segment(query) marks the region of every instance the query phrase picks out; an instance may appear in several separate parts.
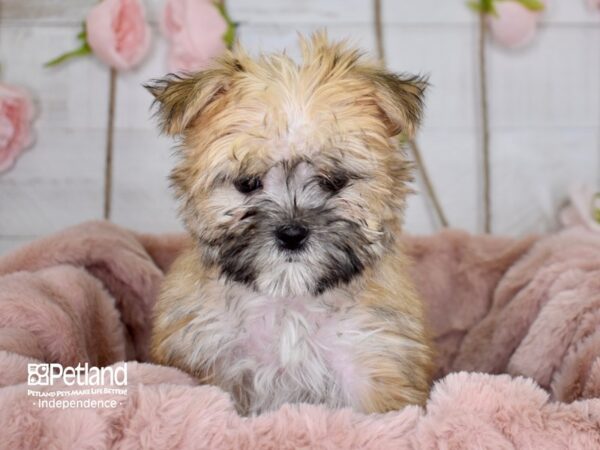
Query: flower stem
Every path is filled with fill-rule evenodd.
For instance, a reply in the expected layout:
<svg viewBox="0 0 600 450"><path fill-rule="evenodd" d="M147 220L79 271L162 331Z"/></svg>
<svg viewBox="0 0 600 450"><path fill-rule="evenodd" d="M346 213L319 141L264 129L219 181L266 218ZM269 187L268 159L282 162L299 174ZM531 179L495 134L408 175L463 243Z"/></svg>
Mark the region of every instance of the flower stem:
<svg viewBox="0 0 600 450"><path fill-rule="evenodd" d="M236 32L238 24L235 22L233 22L228 12L226 7L225 0L220 0L215 3L216 7L223 18L227 24L227 28L222 38L226 45L227 49L232 49L235 42Z"/></svg>
<svg viewBox="0 0 600 450"><path fill-rule="evenodd" d="M487 78L486 63L486 37L487 33L486 12L480 12L479 17L479 52L478 56L479 70L480 97L482 136L482 161L483 187L482 191L483 195L484 219L484 231L489 234L492 228L491 195L490 140L489 119Z"/></svg>
<svg viewBox="0 0 600 450"><path fill-rule="evenodd" d="M117 71L113 68L110 69L109 86L109 99L107 123L106 136L105 170L104 177L104 206L103 217L108 220L111 214L112 198L112 173L113 151L114 122L116 98L116 89Z"/></svg>

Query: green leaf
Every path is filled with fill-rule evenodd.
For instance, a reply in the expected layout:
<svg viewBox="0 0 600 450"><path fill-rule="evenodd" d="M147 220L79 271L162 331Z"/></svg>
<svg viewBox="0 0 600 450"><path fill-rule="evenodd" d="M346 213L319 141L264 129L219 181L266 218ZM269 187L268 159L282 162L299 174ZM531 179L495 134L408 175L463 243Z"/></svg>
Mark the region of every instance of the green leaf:
<svg viewBox="0 0 600 450"><path fill-rule="evenodd" d="M44 64L45 67L53 67L73 58L84 56L92 53L90 46L85 41L82 46L72 51L63 54L49 61Z"/></svg>
<svg viewBox="0 0 600 450"><path fill-rule="evenodd" d="M215 6L221 15L227 23L227 29L223 35L222 38L226 45L228 49L231 49L235 41L236 31L238 24L233 22L226 9L224 2L216 1Z"/></svg>
<svg viewBox="0 0 600 450"><path fill-rule="evenodd" d="M79 34L78 32L77 38L78 40L86 42L87 40L87 32L84 26L84 28Z"/></svg>
<svg viewBox="0 0 600 450"><path fill-rule="evenodd" d="M482 12L481 5L478 1L472 0L467 2L467 6L474 11L479 13Z"/></svg>
<svg viewBox="0 0 600 450"><path fill-rule="evenodd" d="M70 59L87 55L92 53L91 47L89 45L87 41L87 32L85 22L82 25L82 31L78 33L77 38L82 43L81 46L74 50L65 53L49 61L44 64L45 67L52 67L60 64Z"/></svg>
<svg viewBox="0 0 600 450"><path fill-rule="evenodd" d="M494 0L471 0L467 2L467 6L474 11L478 13L492 14L495 13Z"/></svg>
<svg viewBox="0 0 600 450"><path fill-rule="evenodd" d="M494 11L494 0L481 0L481 3L483 11L487 13L490 13Z"/></svg>
<svg viewBox="0 0 600 450"><path fill-rule="evenodd" d="M522 4L525 7L530 10L535 11L542 11L546 8L543 2L539 0L517 0L517 2Z"/></svg>
<svg viewBox="0 0 600 450"><path fill-rule="evenodd" d="M593 217L596 222L600 223L600 193L598 193L594 195L593 200L592 211Z"/></svg>
<svg viewBox="0 0 600 450"><path fill-rule="evenodd" d="M407 135L405 134L407 133L402 133L398 135L398 138L400 146L405 146L408 142L409 140Z"/></svg>

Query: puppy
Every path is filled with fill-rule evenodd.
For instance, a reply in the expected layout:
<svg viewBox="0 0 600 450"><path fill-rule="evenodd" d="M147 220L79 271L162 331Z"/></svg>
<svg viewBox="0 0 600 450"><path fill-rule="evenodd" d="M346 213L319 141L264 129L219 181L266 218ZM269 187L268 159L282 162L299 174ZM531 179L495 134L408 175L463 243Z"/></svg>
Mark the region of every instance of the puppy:
<svg viewBox="0 0 600 450"><path fill-rule="evenodd" d="M205 71L180 77L172 75L147 86L155 97L163 132L181 138L179 160L170 177L181 203L180 214L195 243L177 259L167 276L156 306L152 347L154 362L175 366L231 393L240 414L258 414L291 402L321 403L335 408L349 406L364 413L392 411L411 403L422 404L427 398L432 366L421 301L407 276L407 262L399 242L405 198L409 192L410 166L394 137L400 133L410 136L419 124L426 82L420 77L389 74L341 42L330 44L323 33L301 41L303 59L299 65L283 54L251 59L241 48L227 54Z"/></svg>

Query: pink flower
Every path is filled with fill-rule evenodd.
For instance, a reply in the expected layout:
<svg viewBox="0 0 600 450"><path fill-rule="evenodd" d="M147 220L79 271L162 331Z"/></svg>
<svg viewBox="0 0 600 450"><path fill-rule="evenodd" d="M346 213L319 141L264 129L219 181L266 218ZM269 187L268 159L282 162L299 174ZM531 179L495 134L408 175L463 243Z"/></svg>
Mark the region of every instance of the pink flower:
<svg viewBox="0 0 600 450"><path fill-rule="evenodd" d="M588 6L590 9L595 10L600 10L600 0L587 0Z"/></svg>
<svg viewBox="0 0 600 450"><path fill-rule="evenodd" d="M12 166L19 155L25 149L33 142L33 136L31 126L31 122L34 116L34 106L28 92L21 88L0 83L0 172L6 171Z"/></svg>
<svg viewBox="0 0 600 450"><path fill-rule="evenodd" d="M86 20L87 40L95 55L103 62L109 66L119 70L128 70L140 63L149 50L151 34L150 29L145 19L144 9L140 0L103 0L91 9Z"/></svg>
<svg viewBox="0 0 600 450"><path fill-rule="evenodd" d="M560 221L562 225L567 227L574 226L583 226L593 231L600 232L600 193L596 191L589 186L585 185L576 185L571 188L569 194L570 204L560 212Z"/></svg>
<svg viewBox="0 0 600 450"><path fill-rule="evenodd" d="M496 1L495 6L496 14L491 14L488 19L491 32L495 40L506 47L513 48L524 46L532 40L536 31L539 12L533 11L515 1Z"/></svg>
<svg viewBox="0 0 600 450"><path fill-rule="evenodd" d="M161 23L162 32L171 44L168 58L169 70L173 72L182 71L192 72L203 69L210 63L211 59L222 53L226 48L223 36L227 29L228 25L216 7L213 0L167 0Z"/></svg>

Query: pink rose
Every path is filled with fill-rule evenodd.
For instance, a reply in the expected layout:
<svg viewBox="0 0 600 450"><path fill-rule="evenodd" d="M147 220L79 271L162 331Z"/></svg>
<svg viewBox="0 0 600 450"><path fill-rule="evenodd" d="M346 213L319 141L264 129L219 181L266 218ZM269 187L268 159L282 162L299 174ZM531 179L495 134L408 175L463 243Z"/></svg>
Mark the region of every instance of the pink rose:
<svg viewBox="0 0 600 450"><path fill-rule="evenodd" d="M496 14L491 14L488 19L491 32L495 40L506 47L513 48L524 46L532 40L536 31L539 12L533 11L515 1L496 1L495 6Z"/></svg>
<svg viewBox="0 0 600 450"><path fill-rule="evenodd" d="M0 172L8 170L13 164L22 151L28 147L33 141L33 136L31 126L31 122L34 116L34 107L28 92L21 88L0 83Z"/></svg>
<svg viewBox="0 0 600 450"><path fill-rule="evenodd" d="M585 185L576 185L571 188L569 194L570 204L561 210L560 215L560 221L562 225L567 227L574 226L583 226L593 231L600 232L600 193L596 191L589 186Z"/></svg>
<svg viewBox="0 0 600 450"><path fill-rule="evenodd" d="M140 63L149 50L151 31L145 19L145 14L143 6L140 0L103 0L91 9L86 20L87 40L95 55L108 66L120 70L128 70Z"/></svg>
<svg viewBox="0 0 600 450"><path fill-rule="evenodd" d="M588 5L590 9L595 10L600 10L600 0L587 0Z"/></svg>
<svg viewBox="0 0 600 450"><path fill-rule="evenodd" d="M213 58L222 53L226 48L223 38L228 26L221 14L212 0L167 0L161 22L161 28L164 35L171 43L168 59L169 70L173 72L184 71L189 72L201 70L207 66Z"/></svg>

